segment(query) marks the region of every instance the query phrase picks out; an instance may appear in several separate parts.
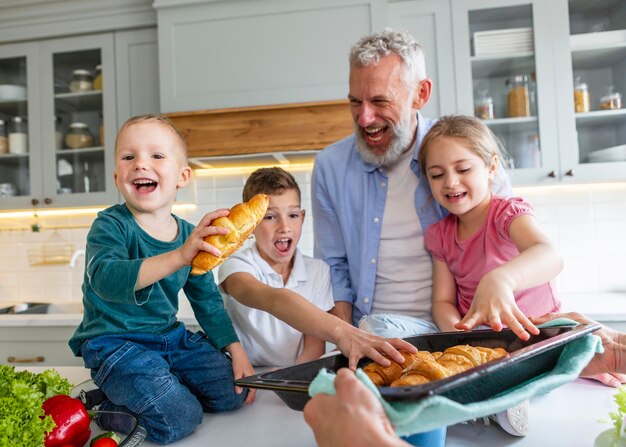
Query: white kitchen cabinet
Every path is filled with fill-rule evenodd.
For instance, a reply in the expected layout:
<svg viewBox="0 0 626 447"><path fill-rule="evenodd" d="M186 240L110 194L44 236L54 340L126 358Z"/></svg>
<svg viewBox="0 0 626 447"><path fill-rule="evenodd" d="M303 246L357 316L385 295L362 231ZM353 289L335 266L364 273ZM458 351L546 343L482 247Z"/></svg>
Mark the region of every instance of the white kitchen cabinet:
<svg viewBox="0 0 626 447"><path fill-rule="evenodd" d="M159 83L158 44L156 27L119 31L114 33L115 49L115 62L117 97L117 118L118 128L130 117L138 115L159 113L160 108Z"/></svg>
<svg viewBox="0 0 626 447"><path fill-rule="evenodd" d="M597 98L605 85L612 85L623 92L626 87L626 3L622 1L587 2L579 0L452 0L458 112L466 114L476 114L482 98L489 96L493 101L494 117L484 121L503 142L513 161L512 177L514 184L547 184L563 182L626 180L626 147L623 158L602 159L597 151L626 143L626 110L597 111ZM574 113L574 76L581 76L589 85L592 99L590 112ZM518 90L509 88L517 75L527 77L529 86L523 97L529 108L523 113L510 112L519 101ZM530 46L524 36L526 31L531 38Z"/></svg>
<svg viewBox="0 0 626 447"><path fill-rule="evenodd" d="M186 111L342 99L348 94L348 54L350 46L363 35L386 26L387 0L318 0L314 2L303 0L269 0L257 1L199 2L195 0L156 0L154 4L158 20L161 99L161 110L166 113Z"/></svg>
<svg viewBox="0 0 626 447"><path fill-rule="evenodd" d="M15 366L84 366L82 358L75 357L68 346L68 342L76 328L72 326L6 326L0 328L0 364L7 364Z"/></svg>
<svg viewBox="0 0 626 447"><path fill-rule="evenodd" d="M454 53L452 37L450 1L413 0L412 1L390 2L388 6L388 21L391 28L405 30L412 34L422 47L424 51L427 76L433 80L433 88L429 102L421 112L424 116L435 118L447 114L454 113L456 109L456 98L454 76Z"/></svg>
<svg viewBox="0 0 626 447"><path fill-rule="evenodd" d="M0 118L10 121L17 116L27 125L27 133L22 144L11 144L11 131L9 127L9 153L0 154L0 183L12 184L12 194L0 198L0 209L18 209L113 204L118 198L111 173L113 172L113 146L116 130L115 62L113 48L113 33L108 33L0 46L0 84L14 84L24 86L25 97L9 100L0 98ZM102 87L94 89L89 82L82 84L86 88L76 92L71 86L74 71L80 69L93 74L99 64L102 68ZM80 145L75 145L76 139L67 138L71 123L84 123L89 134Z"/></svg>

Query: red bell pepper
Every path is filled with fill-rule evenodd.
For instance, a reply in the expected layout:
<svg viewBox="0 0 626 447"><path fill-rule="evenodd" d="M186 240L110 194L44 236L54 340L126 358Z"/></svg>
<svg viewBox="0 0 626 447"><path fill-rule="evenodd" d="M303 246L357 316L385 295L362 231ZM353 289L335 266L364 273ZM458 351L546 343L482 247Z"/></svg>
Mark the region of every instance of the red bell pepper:
<svg viewBox="0 0 626 447"><path fill-rule="evenodd" d="M83 447L87 442L91 436L90 419L88 412L81 401L66 395L61 394L52 397L46 400L43 404L43 409L45 414L51 416L57 426L45 437L45 447Z"/></svg>

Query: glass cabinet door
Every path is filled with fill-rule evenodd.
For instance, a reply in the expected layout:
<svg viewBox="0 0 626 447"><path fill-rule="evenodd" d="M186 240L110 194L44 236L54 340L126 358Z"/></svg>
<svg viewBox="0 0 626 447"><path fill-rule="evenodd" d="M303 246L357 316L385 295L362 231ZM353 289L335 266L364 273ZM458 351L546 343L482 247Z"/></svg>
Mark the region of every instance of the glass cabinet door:
<svg viewBox="0 0 626 447"><path fill-rule="evenodd" d="M115 202L117 197L112 179L113 165L113 141L108 141L107 135L114 135L116 125L113 41L111 35L93 35L80 38L57 39L45 42L41 49L42 61L46 62L42 72L48 94L43 96L42 115L42 148L50 165L48 169L44 169L44 178L48 196L53 195L55 205L74 205L105 204Z"/></svg>
<svg viewBox="0 0 626 447"><path fill-rule="evenodd" d="M453 24L454 30L458 108L460 113L473 115L483 120L500 140L508 156L508 166L515 183L555 182L558 160L556 131L549 132L550 110L554 100L552 67L550 63L551 49L545 45L537 45L537 36L546 31L545 15L546 3L529 0L454 0L453 5ZM553 148L545 152L544 147Z"/></svg>
<svg viewBox="0 0 626 447"><path fill-rule="evenodd" d="M485 121L495 134L501 138L510 157L511 167L516 169L537 167L541 166L540 141L538 123L536 67L534 53L532 4L510 7L474 10L469 12L469 29L472 46L471 66L472 84L474 95L474 114Z"/></svg>
<svg viewBox="0 0 626 447"><path fill-rule="evenodd" d="M35 58L36 52L33 47L26 44L7 47L0 47L0 203L15 206L22 202L27 203L27 198L31 193L31 151L35 145L31 138L29 130L30 119L28 98L35 93L37 83L33 81L36 71Z"/></svg>
<svg viewBox="0 0 626 447"><path fill-rule="evenodd" d="M578 164L593 164L599 167L606 163L613 164L626 161L626 112L623 95L626 94L626 2L622 0L605 0L601 2L591 2L584 0L569 0L569 20L571 59L574 87L574 103Z"/></svg>
<svg viewBox="0 0 626 447"><path fill-rule="evenodd" d="M53 53L54 111L54 140L46 143L55 152L56 186L58 194L69 194L101 192L105 189L105 162L103 116L102 57L100 48L78 51Z"/></svg>

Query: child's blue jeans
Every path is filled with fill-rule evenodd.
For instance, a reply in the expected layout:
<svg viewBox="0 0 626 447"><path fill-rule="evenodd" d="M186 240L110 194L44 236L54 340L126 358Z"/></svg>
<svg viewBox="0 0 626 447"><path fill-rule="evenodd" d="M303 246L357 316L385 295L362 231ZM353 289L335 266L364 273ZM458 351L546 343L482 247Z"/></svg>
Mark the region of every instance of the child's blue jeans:
<svg viewBox="0 0 626 447"><path fill-rule="evenodd" d="M187 331L182 323L174 329L164 334L152 334L136 333L99 336L82 343L81 353L95 383L105 394L109 400L104 402L99 409L110 411L124 411L134 414L147 431L149 441L165 444L173 442L188 435L202 422L203 412L222 412L237 409L244 403L247 390L240 394L235 393L233 369L229 357L213 347L204 333Z"/></svg>

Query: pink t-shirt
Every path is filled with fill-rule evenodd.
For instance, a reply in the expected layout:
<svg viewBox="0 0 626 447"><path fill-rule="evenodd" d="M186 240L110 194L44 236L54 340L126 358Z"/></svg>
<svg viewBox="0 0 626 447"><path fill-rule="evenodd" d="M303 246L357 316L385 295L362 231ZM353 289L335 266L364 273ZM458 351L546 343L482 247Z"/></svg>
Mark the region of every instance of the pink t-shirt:
<svg viewBox="0 0 626 447"><path fill-rule="evenodd" d="M512 222L516 217L526 214L532 215L532 207L522 199L516 197L506 198L494 196L490 202L489 211L486 221L479 231L466 240L457 240L457 216L452 214L428 228L425 237L425 246L435 259L445 262L457 283L457 307L463 317L468 311L480 279L488 272L505 263L519 254L517 248L510 238L509 229ZM522 312L528 316L537 316L560 310L560 301L557 296L553 281L539 286L514 293L517 304Z"/></svg>

